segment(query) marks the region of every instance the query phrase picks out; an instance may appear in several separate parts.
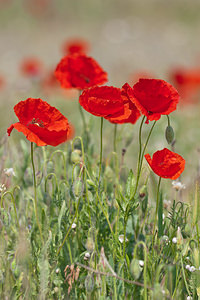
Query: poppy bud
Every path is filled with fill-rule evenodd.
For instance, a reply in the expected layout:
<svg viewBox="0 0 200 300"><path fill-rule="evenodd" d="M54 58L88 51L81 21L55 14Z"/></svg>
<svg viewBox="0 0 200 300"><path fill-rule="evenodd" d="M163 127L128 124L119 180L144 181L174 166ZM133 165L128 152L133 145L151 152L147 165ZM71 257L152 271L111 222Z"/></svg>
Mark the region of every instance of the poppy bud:
<svg viewBox="0 0 200 300"><path fill-rule="evenodd" d="M155 283L153 291L152 299L154 300L159 299L163 299L164 290L162 289L159 283Z"/></svg>
<svg viewBox="0 0 200 300"><path fill-rule="evenodd" d="M141 267L138 259L133 259L131 262L130 267L130 271L136 281L138 278L139 278L143 268Z"/></svg>
<svg viewBox="0 0 200 300"><path fill-rule="evenodd" d="M72 191L75 198L78 198L82 196L84 188L84 185L81 178L77 178L74 182L72 187Z"/></svg>
<svg viewBox="0 0 200 300"><path fill-rule="evenodd" d="M87 237L86 245L85 245L88 251L92 251L90 252L94 251L95 247L95 229L96 228L92 227L88 230L88 239Z"/></svg>
<svg viewBox="0 0 200 300"><path fill-rule="evenodd" d="M171 126L167 126L165 133L166 141L167 139L168 144L171 144L173 142L174 138L174 131L172 127Z"/></svg>
<svg viewBox="0 0 200 300"><path fill-rule="evenodd" d="M90 293L93 291L94 287L94 280L93 275L89 274L88 274L85 280L85 287L87 292Z"/></svg>
<svg viewBox="0 0 200 300"><path fill-rule="evenodd" d="M74 163L79 163L81 159L81 151L77 149L75 149L71 154L71 162Z"/></svg>
<svg viewBox="0 0 200 300"><path fill-rule="evenodd" d="M90 179L87 179L87 184L92 187L96 187L95 183L93 183L95 182Z"/></svg>

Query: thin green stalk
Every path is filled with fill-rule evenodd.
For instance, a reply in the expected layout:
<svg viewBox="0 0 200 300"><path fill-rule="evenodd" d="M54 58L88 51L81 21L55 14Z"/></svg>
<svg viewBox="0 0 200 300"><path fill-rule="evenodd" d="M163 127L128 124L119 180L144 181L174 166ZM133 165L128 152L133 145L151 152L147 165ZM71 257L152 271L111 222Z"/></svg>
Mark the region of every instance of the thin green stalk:
<svg viewBox="0 0 200 300"><path fill-rule="evenodd" d="M138 186L141 173L142 166L144 154L145 151L151 135L154 127L156 123L156 121L155 120L150 130L145 144L143 150L142 149L142 129L145 118L145 116L144 116L141 122L139 130L139 151L138 162L137 177L136 181L135 190L131 200L130 200L131 202L134 198L136 194ZM126 228L128 220L129 207L127 205L127 207L124 219L124 225L125 231L124 229L124 234L126 234ZM126 244L124 240L123 247L123 257L125 260L125 256ZM125 239L125 236L124 237Z"/></svg>
<svg viewBox="0 0 200 300"><path fill-rule="evenodd" d="M37 203L37 188L36 181L35 168L33 156L33 142L31 142L31 160L33 173L33 177L34 193L34 206L35 214L37 225L39 229L40 235L42 242L44 242L42 234L42 232L38 216Z"/></svg>
<svg viewBox="0 0 200 300"><path fill-rule="evenodd" d="M185 275L185 273L183 264L182 255L181 258L181 265L183 277L185 285L188 295L189 296L190 296L190 292L189 289Z"/></svg>
<svg viewBox="0 0 200 300"><path fill-rule="evenodd" d="M144 283L144 299L147 300L147 287L148 289L147 284L147 249L146 245L143 241L139 241L136 245L134 249L133 258L134 259L135 259L137 254L137 250L140 245L142 245L144 249L144 267L143 271Z"/></svg>
<svg viewBox="0 0 200 300"><path fill-rule="evenodd" d="M158 211L159 199L159 194L161 182L161 177L159 177L159 179L157 189L156 205L156 209L154 221L153 232L153 243L151 244L154 244L154 240L155 230L157 218Z"/></svg>
<svg viewBox="0 0 200 300"><path fill-rule="evenodd" d="M64 244L67 239L68 236L71 230L72 226L72 224L73 224L78 212L79 205L80 203L81 197L79 197L79 198L76 209L73 219L69 228L61 245L58 250L56 256L57 254L57 257L60 252Z"/></svg>
<svg viewBox="0 0 200 300"><path fill-rule="evenodd" d="M168 122L168 126L170 126L170 119L168 115L166 115Z"/></svg>
<svg viewBox="0 0 200 300"><path fill-rule="evenodd" d="M142 152L141 159L140 163L139 176L140 177L142 166L144 155L145 151L149 141L151 135L153 130L156 123L156 122L155 120L150 130L145 144Z"/></svg>
<svg viewBox="0 0 200 300"><path fill-rule="evenodd" d="M88 193L87 177L86 173L86 169L84 168L83 172L83 176L85 183L85 192L87 201L88 211L89 217L90 227L92 226L91 217L90 203Z"/></svg>
<svg viewBox="0 0 200 300"><path fill-rule="evenodd" d="M67 241L68 252L69 250L70 263L72 266L73 262L72 255L70 243L68 242Z"/></svg>
<svg viewBox="0 0 200 300"><path fill-rule="evenodd" d="M67 179L67 172L66 163L66 159L64 154L63 151L59 150L57 150L53 152L50 158L50 160L53 160L54 155L57 153L61 154L61 155L63 159L63 163L64 173L64 177L66 181Z"/></svg>
<svg viewBox="0 0 200 300"><path fill-rule="evenodd" d="M100 180L102 165L102 157L103 141L103 117L101 117L101 121L100 134L100 157L99 168L99 172L98 183L100 186Z"/></svg>
<svg viewBox="0 0 200 300"><path fill-rule="evenodd" d="M113 148L114 152L118 151L117 150L117 124L115 124L114 127L114 133Z"/></svg>
<svg viewBox="0 0 200 300"><path fill-rule="evenodd" d="M139 132L139 149L138 164L138 169L139 171L141 157L142 145L142 128L144 123L145 117L144 115L143 117L140 125Z"/></svg>
<svg viewBox="0 0 200 300"><path fill-rule="evenodd" d="M87 132L87 126L85 118L82 107L79 103L78 101L78 105L79 109L83 124L84 130L84 132ZM81 95L81 92L80 93Z"/></svg>
<svg viewBox="0 0 200 300"><path fill-rule="evenodd" d="M20 227L17 213L15 202L14 197L12 192L8 191L4 193L1 198L1 208L3 208L3 200L5 196L9 194L11 197L11 198L13 205L15 213L17 223L18 227Z"/></svg>

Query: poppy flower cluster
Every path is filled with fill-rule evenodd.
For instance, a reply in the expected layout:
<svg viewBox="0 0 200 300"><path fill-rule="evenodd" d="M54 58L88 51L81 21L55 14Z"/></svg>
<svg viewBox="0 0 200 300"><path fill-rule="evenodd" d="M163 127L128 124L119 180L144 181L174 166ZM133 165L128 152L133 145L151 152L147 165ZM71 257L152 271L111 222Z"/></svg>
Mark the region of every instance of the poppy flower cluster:
<svg viewBox="0 0 200 300"><path fill-rule="evenodd" d="M127 82L121 89L117 88L104 86L99 88L95 87L84 91L83 92L79 99L79 103L86 110L94 115L103 117L114 123L130 123L134 124L140 116L141 113L147 117L147 122L160 119L161 115L167 115L176 109L177 104L179 100L179 94L173 86L163 80L157 79L141 79L131 88Z"/></svg>
<svg viewBox="0 0 200 300"><path fill-rule="evenodd" d="M185 160L178 154L173 152L166 148L162 150L158 151L153 154L152 159L149 154L146 154L145 157L148 163L154 172L154 173L163 178L168 178L174 180L178 178L184 170L185 166Z"/></svg>
<svg viewBox="0 0 200 300"><path fill-rule="evenodd" d="M67 118L59 112L56 108L51 106L46 102L41 99L28 98L27 100L21 101L14 107L14 111L19 120L19 122L13 124L6 130L9 136L14 128L18 131L23 133L30 142L34 142L39 146L43 146L47 145L56 146L64 142L69 139L73 136L73 128L68 122Z"/></svg>
<svg viewBox="0 0 200 300"><path fill-rule="evenodd" d="M107 82L107 74L101 67L94 59L83 54L76 53L70 54L61 59L61 60L57 66L55 72L55 76L60 83L62 87L67 89L70 88L74 88L82 90L96 85L101 85Z"/></svg>

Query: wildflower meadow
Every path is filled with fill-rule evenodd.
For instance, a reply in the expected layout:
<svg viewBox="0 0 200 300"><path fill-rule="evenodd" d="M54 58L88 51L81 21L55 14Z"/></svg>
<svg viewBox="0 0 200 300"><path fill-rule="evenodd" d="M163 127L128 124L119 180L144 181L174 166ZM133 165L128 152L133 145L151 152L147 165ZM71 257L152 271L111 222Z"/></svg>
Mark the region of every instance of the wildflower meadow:
<svg viewBox="0 0 200 300"><path fill-rule="evenodd" d="M58 45L60 49L59 58L47 68L41 58L27 53L18 62L20 84L7 85L6 76L0 75L0 92L4 97L12 92L12 108L8 96L9 116L4 119L4 129L0 141L0 165L1 169L0 196L0 299L90 299L122 299L147 300L176 299L181 300L200 299L200 235L199 231L200 211L199 119L200 65L194 67L173 65L166 76L154 76L152 71L136 72L128 78L122 74L120 84L115 78L112 65L92 54L93 41L83 36L72 34ZM47 1L38 1L40 6L34 7L32 1L28 1L24 9L33 14L32 18L45 18L44 11L53 19L53 6ZM17 89L23 97L14 97ZM103 45L99 52L106 56Z"/></svg>

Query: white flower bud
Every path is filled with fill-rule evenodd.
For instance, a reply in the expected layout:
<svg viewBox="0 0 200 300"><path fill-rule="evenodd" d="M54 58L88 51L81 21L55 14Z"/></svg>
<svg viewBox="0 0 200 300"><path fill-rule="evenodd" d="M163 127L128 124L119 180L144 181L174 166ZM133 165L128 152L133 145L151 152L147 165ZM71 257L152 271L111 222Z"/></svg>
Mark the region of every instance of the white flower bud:
<svg viewBox="0 0 200 300"><path fill-rule="evenodd" d="M175 237L172 239L172 243L176 244L177 242L177 238Z"/></svg>

